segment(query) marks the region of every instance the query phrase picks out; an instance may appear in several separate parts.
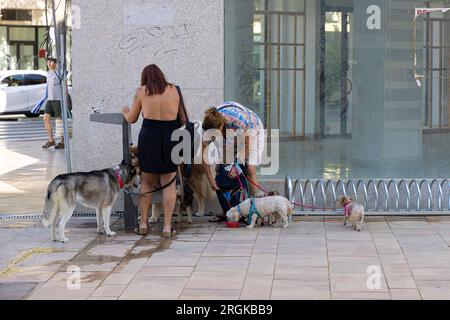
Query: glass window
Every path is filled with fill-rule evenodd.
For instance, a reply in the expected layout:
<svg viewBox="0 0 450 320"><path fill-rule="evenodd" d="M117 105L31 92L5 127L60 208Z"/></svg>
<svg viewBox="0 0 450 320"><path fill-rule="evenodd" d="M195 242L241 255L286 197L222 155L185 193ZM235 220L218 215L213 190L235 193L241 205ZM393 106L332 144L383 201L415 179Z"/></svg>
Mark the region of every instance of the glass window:
<svg viewBox="0 0 450 320"><path fill-rule="evenodd" d="M1 15L1 20L8 21L32 21L32 10L8 9L2 9L1 11L2 17Z"/></svg>
<svg viewBox="0 0 450 320"><path fill-rule="evenodd" d="M14 75L7 77L2 80L2 84L6 84L10 87L24 86L25 84L25 78L23 74L19 74L21 75Z"/></svg>
<svg viewBox="0 0 450 320"><path fill-rule="evenodd" d="M27 85L34 85L45 84L46 82L46 77L42 75L36 74L29 74L25 75L25 81Z"/></svg>
<svg viewBox="0 0 450 320"><path fill-rule="evenodd" d="M46 32L47 27L39 27L38 30L38 35L37 44L40 46L44 39L44 36ZM44 71L48 70L47 69L47 64L45 58L39 58L38 61L38 69ZM45 46L44 47L45 49Z"/></svg>
<svg viewBox="0 0 450 320"><path fill-rule="evenodd" d="M35 41L35 28L33 27L10 27L9 30L9 40L12 41Z"/></svg>
<svg viewBox="0 0 450 320"><path fill-rule="evenodd" d="M7 70L8 68L8 52L7 33L7 27L5 26L0 26L0 70Z"/></svg>
<svg viewBox="0 0 450 320"><path fill-rule="evenodd" d="M289 176L307 179L320 179L437 178L448 177L450 170L450 75L450 11L437 11L414 18L414 11L419 2L411 0L387 0L379 13L368 14L368 7L377 8L368 0L351 1L347 0L258 0L252 1L226 0L225 5L225 100L239 102L257 112L267 129L277 129L281 137L278 178ZM440 7L444 1L429 2L431 7Z"/></svg>

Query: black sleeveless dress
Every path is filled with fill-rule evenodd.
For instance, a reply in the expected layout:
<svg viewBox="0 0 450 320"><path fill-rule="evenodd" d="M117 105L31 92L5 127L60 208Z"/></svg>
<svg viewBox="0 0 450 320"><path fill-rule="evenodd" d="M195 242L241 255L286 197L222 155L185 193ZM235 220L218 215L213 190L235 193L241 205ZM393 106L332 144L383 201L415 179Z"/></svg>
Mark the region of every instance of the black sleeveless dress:
<svg viewBox="0 0 450 320"><path fill-rule="evenodd" d="M138 141L138 154L141 170L146 173L159 174L165 174L177 172L177 165L173 163L171 155L173 149L178 142L171 140L172 134L175 130L179 129L180 125L178 120L168 121L153 120L149 119L144 119Z"/></svg>

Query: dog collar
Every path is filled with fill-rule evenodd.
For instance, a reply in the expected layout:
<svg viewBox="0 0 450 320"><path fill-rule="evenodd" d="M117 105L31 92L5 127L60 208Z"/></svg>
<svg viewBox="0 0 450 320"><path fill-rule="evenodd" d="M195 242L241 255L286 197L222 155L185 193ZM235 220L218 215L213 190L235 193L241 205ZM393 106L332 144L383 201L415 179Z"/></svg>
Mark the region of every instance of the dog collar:
<svg viewBox="0 0 450 320"><path fill-rule="evenodd" d="M251 198L251 202L248 215L248 224L251 225L252 221L253 214L255 214L259 217L261 217L261 215L258 211L257 209L253 198Z"/></svg>
<svg viewBox="0 0 450 320"><path fill-rule="evenodd" d="M113 169L116 179L120 187L120 189L123 189L124 187L124 182L122 176L122 171L120 167L121 166L114 166Z"/></svg>

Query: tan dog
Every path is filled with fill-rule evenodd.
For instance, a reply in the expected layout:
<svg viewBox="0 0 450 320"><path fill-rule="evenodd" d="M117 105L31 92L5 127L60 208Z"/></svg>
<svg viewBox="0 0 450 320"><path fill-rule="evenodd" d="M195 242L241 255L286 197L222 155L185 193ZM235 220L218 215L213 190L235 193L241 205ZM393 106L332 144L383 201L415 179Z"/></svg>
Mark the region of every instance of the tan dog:
<svg viewBox="0 0 450 320"><path fill-rule="evenodd" d="M363 205L359 204L354 201L353 197L340 196L338 202L338 207L344 208L344 225L346 225L348 220L352 225L353 230L361 231L361 228L364 222L364 209Z"/></svg>

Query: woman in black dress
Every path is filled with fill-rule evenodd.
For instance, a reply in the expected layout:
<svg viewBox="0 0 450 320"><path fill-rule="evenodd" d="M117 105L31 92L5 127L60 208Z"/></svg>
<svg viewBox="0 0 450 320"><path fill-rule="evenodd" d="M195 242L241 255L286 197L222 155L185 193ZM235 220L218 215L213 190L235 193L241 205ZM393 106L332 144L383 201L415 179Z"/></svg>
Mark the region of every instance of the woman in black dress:
<svg viewBox="0 0 450 320"><path fill-rule="evenodd" d="M178 142L171 141L171 134L187 121L180 107L180 96L175 85L168 83L162 71L155 65L149 65L143 69L141 80L141 86L137 89L131 109L125 106L122 112L125 118L130 123L136 123L141 112L144 118L138 141L138 155L142 173L141 186L139 202L141 217L139 225L139 234L148 234L148 214L151 204L151 194L145 194L155 189L155 185L159 176L161 186L165 186L172 181L174 182L163 190L164 231L163 236L169 238L172 234L171 222L176 200L176 184L174 180L178 166L172 161L171 156L172 149Z"/></svg>

